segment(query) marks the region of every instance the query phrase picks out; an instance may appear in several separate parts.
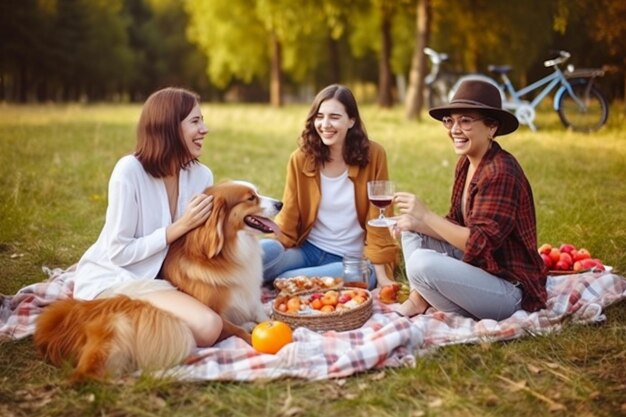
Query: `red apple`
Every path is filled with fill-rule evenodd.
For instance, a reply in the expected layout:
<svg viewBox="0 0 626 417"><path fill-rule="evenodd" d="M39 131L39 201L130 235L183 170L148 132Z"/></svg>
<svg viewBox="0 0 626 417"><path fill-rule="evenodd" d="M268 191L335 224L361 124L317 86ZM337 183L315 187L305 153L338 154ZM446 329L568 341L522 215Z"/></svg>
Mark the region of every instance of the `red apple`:
<svg viewBox="0 0 626 417"><path fill-rule="evenodd" d="M548 254L554 264L560 260L560 252L558 248L552 248L549 254Z"/></svg>
<svg viewBox="0 0 626 417"><path fill-rule="evenodd" d="M544 243L538 248L538 252L541 254L545 254L548 255L552 249L552 247L550 244L546 243Z"/></svg>
<svg viewBox="0 0 626 417"><path fill-rule="evenodd" d="M587 249L583 248L579 248L577 252L575 258L574 256L574 261L577 261L585 259L591 258L591 254L590 253Z"/></svg>
<svg viewBox="0 0 626 417"><path fill-rule="evenodd" d="M540 255L545 265L548 269L551 269L553 263L551 258L547 254L541 253L540 254Z"/></svg>
<svg viewBox="0 0 626 417"><path fill-rule="evenodd" d="M597 262L594 260L590 258L586 258L579 261L581 265L584 270L591 269L595 268L597 266Z"/></svg>
<svg viewBox="0 0 626 417"><path fill-rule="evenodd" d="M557 263L556 261L555 268L556 270L565 271L569 270L571 266L572 265L568 263L563 261L558 261Z"/></svg>
<svg viewBox="0 0 626 417"><path fill-rule="evenodd" d="M574 245L567 243L562 243L559 248L560 252L572 253L572 250L576 249Z"/></svg>
<svg viewBox="0 0 626 417"><path fill-rule="evenodd" d="M573 260L570 254L566 252L561 252L560 254L560 258L559 260L567 263L571 265L573 262Z"/></svg>
<svg viewBox="0 0 626 417"><path fill-rule="evenodd" d="M596 262L596 266L593 269L597 271L604 271L605 269L604 265L600 259L594 258L596 259L592 259Z"/></svg>

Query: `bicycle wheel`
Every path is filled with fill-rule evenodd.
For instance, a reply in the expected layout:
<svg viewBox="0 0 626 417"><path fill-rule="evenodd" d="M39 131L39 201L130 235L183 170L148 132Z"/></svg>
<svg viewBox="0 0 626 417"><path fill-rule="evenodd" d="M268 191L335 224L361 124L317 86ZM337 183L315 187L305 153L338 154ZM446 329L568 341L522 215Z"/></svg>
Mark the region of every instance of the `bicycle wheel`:
<svg viewBox="0 0 626 417"><path fill-rule="evenodd" d="M430 108L441 106L448 104L448 94L449 86L445 80L441 79L437 79L429 86L428 93L428 104Z"/></svg>
<svg viewBox="0 0 626 417"><path fill-rule="evenodd" d="M576 100L566 91L561 95L558 105L558 113L561 121L564 126L575 131L588 132L597 130L605 124L608 118L608 104L606 99L600 91L594 86L589 87L586 80L582 80L578 82L572 82L571 86L575 95L585 106L580 106Z"/></svg>

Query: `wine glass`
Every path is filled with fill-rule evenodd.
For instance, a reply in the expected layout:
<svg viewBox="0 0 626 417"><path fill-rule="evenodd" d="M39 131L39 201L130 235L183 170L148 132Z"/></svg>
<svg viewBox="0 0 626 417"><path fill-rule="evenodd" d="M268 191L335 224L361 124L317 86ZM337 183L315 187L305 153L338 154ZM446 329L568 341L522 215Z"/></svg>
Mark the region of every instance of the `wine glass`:
<svg viewBox="0 0 626 417"><path fill-rule="evenodd" d="M377 227L388 227L394 225L397 221L384 217L384 209L388 207L392 202L393 196L395 192L395 183L388 180L376 180L367 182L368 198L372 204L378 208L380 213L378 218L369 220L367 224Z"/></svg>

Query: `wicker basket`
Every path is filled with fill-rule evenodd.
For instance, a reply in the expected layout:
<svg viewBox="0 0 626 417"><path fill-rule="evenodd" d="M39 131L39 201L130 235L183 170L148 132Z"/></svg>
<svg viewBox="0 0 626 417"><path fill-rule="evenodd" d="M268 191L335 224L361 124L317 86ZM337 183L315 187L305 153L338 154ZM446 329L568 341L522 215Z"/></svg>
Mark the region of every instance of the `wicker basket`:
<svg viewBox="0 0 626 417"><path fill-rule="evenodd" d="M362 304L354 308L337 312L325 313L320 313L308 315L298 315L285 313L276 309L276 302L272 303L273 318L289 324L292 328L303 327L316 331L327 331L331 330L338 331L343 331L352 330L361 327L372 315L373 306L372 295L366 290L362 290L367 292L368 296L367 300ZM300 295L312 294L317 291L312 291Z"/></svg>

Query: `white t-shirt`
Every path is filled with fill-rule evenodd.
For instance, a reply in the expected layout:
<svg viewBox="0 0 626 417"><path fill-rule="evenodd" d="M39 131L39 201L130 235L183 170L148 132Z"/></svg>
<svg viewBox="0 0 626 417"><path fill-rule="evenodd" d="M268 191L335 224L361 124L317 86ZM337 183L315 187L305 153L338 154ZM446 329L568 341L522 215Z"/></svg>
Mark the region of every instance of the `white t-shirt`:
<svg viewBox="0 0 626 417"><path fill-rule="evenodd" d="M327 252L342 256L347 255L362 255L364 231L358 222L353 183L349 178L347 170L338 177L328 177L321 174L321 198L316 220L310 233L307 238L310 243Z"/></svg>
<svg viewBox="0 0 626 417"><path fill-rule="evenodd" d="M74 297L81 299L93 299L104 290L114 285L131 280L146 279L155 279L165 258L168 248L166 241L166 227L172 223L167 193L163 179L153 177L145 171L135 156L129 155L120 159L114 168L109 181L108 194L108 204L105 223L97 241L88 249L78 263L75 273ZM213 175L209 168L197 162L179 173L179 193L176 211L176 219L180 218L191 198L213 184Z"/></svg>

